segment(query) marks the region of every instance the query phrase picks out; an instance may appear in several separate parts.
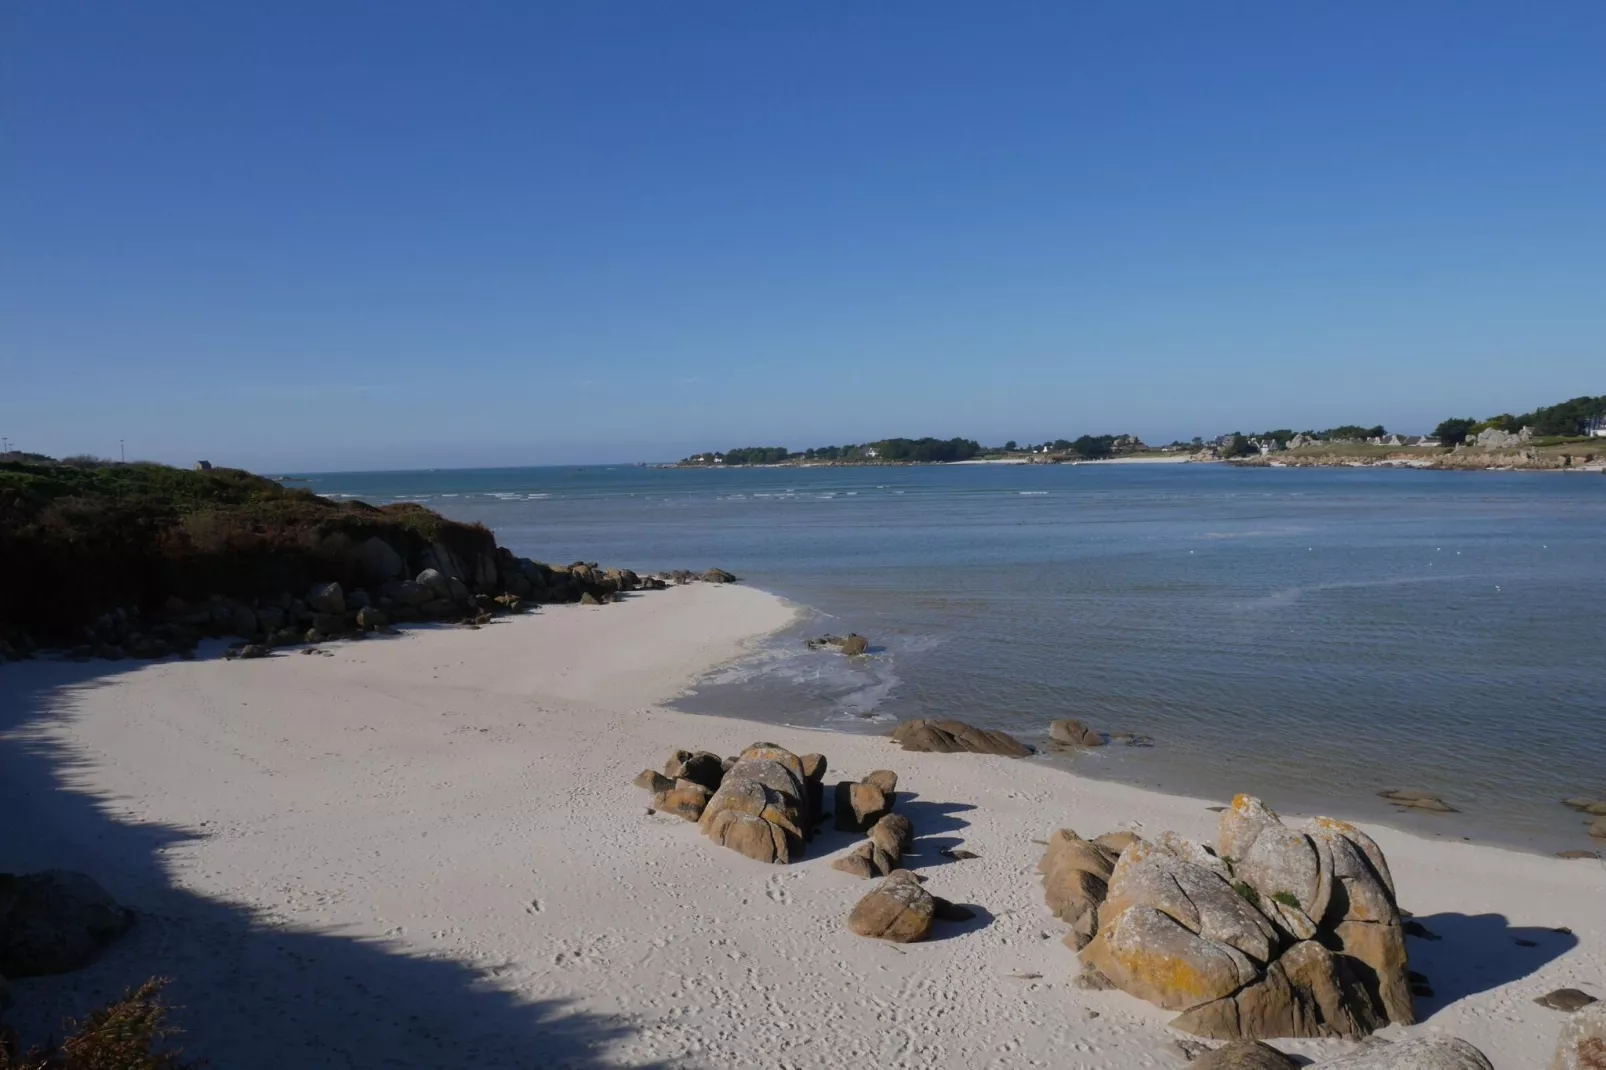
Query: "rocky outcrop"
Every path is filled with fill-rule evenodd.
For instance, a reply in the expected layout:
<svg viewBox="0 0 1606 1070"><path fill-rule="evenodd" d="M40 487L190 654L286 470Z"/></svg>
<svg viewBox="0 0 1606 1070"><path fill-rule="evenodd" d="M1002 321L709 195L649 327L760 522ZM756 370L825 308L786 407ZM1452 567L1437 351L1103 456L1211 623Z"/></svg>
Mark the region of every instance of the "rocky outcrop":
<svg viewBox="0 0 1606 1070"><path fill-rule="evenodd" d="M1216 851L1167 833L1152 842L1134 839L1118 851L1064 829L1052 835L1040 865L1048 908L1073 927L1066 944L1080 950L1085 972L1180 1015L1173 1026L1210 1039L1363 1036L1385 1024L1415 1022L1403 932L1389 866L1374 840L1350 824L1321 817L1293 830L1257 799L1241 795L1221 814Z"/></svg>
<svg viewBox="0 0 1606 1070"><path fill-rule="evenodd" d="M836 830L847 832L864 832L890 810L892 805L887 793L875 784L866 782L840 781L835 787L834 822Z"/></svg>
<svg viewBox="0 0 1606 1070"><path fill-rule="evenodd" d="M892 738L901 744L904 750L945 753L967 752L999 755L1015 758L1030 756L1032 749L1002 731L982 729L956 720L937 720L911 719L900 723L892 732Z"/></svg>
<svg viewBox="0 0 1606 1070"><path fill-rule="evenodd" d="M868 831L868 838L832 862L832 868L865 879L887 876L901 868L903 852L913 840L913 825L905 816L896 814L885 814Z"/></svg>
<svg viewBox="0 0 1606 1070"><path fill-rule="evenodd" d="M812 821L808 803L809 794L802 761L793 753L769 742L752 744L725 770L717 788L708 799L699 819L700 828L711 840L761 862L788 863L801 854Z"/></svg>
<svg viewBox="0 0 1606 1070"><path fill-rule="evenodd" d="M916 942L928 936L936 913L936 900L921 887L914 875L905 870L897 870L886 877L854 906L848 918L848 928L857 935L902 943Z"/></svg>
<svg viewBox="0 0 1606 1070"><path fill-rule="evenodd" d="M132 912L118 905L92 878L80 873L56 870L21 876L0 873L0 975L13 978L69 972L92 963L106 946L127 931L134 921Z"/></svg>
<svg viewBox="0 0 1606 1070"><path fill-rule="evenodd" d="M1555 1053L1549 1065L1549 1070L1603 1070L1606 1066L1606 1002L1597 1002L1573 1013L1566 1021L1562 1028Z"/></svg>

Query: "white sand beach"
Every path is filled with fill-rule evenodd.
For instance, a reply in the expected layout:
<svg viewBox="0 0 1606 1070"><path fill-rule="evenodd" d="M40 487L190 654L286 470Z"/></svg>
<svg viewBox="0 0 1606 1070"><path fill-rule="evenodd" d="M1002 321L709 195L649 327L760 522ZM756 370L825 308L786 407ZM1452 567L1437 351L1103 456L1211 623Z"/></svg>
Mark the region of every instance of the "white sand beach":
<svg viewBox="0 0 1606 1070"><path fill-rule="evenodd" d="M12 1022L33 1035L152 974L170 975L191 1053L227 1070L291 1067L989 1067L1128 1068L1182 1066L1163 1012L1122 993L1073 988L1077 962L1044 905L1034 866L1050 831L1171 830L1212 841L1216 804L1080 778L1029 759L905 753L887 739L787 729L659 709L703 672L794 619L792 607L757 589L697 584L598 607L556 606L476 630L441 628L248 662L28 663L0 667L0 859L19 872L58 866L90 872L141 919L97 964L72 975L16 981ZM1532 1000L1565 985L1606 997L1606 867L1595 861L1566 861L1372 828L1394 871L1402 903L1440 940L1411 939L1412 965L1435 990L1417 1003L1424 1022L1384 1036L1443 1033L1470 1039L1502 1070L1544 1066L1565 1016ZM932 941L899 947L849 934L843 919L869 885L828 868L828 856L853 842L842 833L821 835L801 864L765 867L700 838L695 824L646 812L647 795L630 781L679 746L733 753L759 738L829 757L827 784L883 767L898 771L900 804L920 838L908 860L935 893L978 908L974 921L939 925ZM1348 1041L1277 1041L1277 1047L1314 1056L1349 1050ZM962 845L981 857L955 862L937 852Z"/></svg>

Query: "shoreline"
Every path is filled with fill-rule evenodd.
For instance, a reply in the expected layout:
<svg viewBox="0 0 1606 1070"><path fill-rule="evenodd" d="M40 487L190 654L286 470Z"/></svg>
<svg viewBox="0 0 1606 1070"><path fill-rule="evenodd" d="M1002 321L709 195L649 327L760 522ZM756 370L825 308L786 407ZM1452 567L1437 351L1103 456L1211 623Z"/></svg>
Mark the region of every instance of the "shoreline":
<svg viewBox="0 0 1606 1070"><path fill-rule="evenodd" d="M62 866L90 872L143 920L96 964L75 974L17 981L12 1021L27 1034L153 973L171 974L190 1053L230 1067L420 1064L524 1067L538 1050L548 1065L1023 1065L1075 1056L1087 1067L1129 1070L1171 1062L1169 1014L1125 995L1071 987L1076 965L1032 870L1052 829L1172 831L1205 839L1216 823L1207 803L1001 757L906 753L887 739L663 709L685 686L793 622L799 608L759 589L692 584L602 607L554 606L478 630L436 628L327 648L332 655L130 665L29 662L0 671L0 808L31 817L0 832L7 868ZM1606 970L1605 868L1375 828L1406 904L1442 941L1410 941L1411 964L1434 982L1417 1027L1385 1029L1385 1038L1445 1032L1471 1040L1499 1067L1542 1065L1564 1018L1530 1001L1557 986L1599 987ZM828 868L828 858L854 840L828 832L793 866L763 866L715 847L678 818L648 815L630 778L680 745L732 753L758 738L829 757L828 781L893 768L919 841L910 859L937 894L980 907L978 919L929 942L900 948L852 936L842 919L868 885ZM1276 1041L1281 1050L1328 1057L1355 1047L1344 1041ZM957 863L936 853L963 844L981 857ZM272 1021L275 1050L261 1051L261 1023Z"/></svg>

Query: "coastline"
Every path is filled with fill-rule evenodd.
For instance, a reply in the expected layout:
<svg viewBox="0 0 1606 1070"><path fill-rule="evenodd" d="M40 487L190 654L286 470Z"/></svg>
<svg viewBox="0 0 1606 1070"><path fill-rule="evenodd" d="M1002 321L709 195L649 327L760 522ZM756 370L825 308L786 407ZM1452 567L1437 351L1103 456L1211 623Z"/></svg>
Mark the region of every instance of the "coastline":
<svg viewBox="0 0 1606 1070"><path fill-rule="evenodd" d="M479 629L419 629L395 638L329 646L330 656L125 666L25 663L1 672L0 807L32 817L2 834L8 865L21 870L58 866L90 871L144 920L97 964L78 974L16 981L18 1027L36 1030L156 971L173 975L192 1054L229 1066L424 1064L528 1065L534 1051L554 1065L1003 1065L1076 1058L1110 1070L1169 1064L1167 1014L1122 994L1071 988L1075 964L1032 871L1047 833L1066 825L1088 835L1120 827L1208 838L1216 820L1208 803L997 757L905 753L887 739L663 710L694 681L796 619L797 607L754 588L698 585L630 597L611 607L552 606ZM1529 1001L1556 986L1598 987L1606 970L1605 868L1376 828L1405 903L1442 941L1411 941L1412 966L1430 977L1437 994L1420 1002L1424 1023L1385 1036L1449 1032L1474 1042L1500 1067L1542 1064L1563 1018ZM852 841L828 833L795 866L762 866L708 844L689 823L647 814L631 777L679 746L732 752L759 737L830 758L828 781L891 767L921 841L911 859L936 893L981 907L980 918L943 939L900 949L847 934L842 919L865 885L828 868L827 857ZM1330 1056L1353 1046L1341 1041L1278 1041L1283 1050ZM935 853L962 844L982 857L955 863ZM260 1051L261 1023L274 1022L276 1048Z"/></svg>

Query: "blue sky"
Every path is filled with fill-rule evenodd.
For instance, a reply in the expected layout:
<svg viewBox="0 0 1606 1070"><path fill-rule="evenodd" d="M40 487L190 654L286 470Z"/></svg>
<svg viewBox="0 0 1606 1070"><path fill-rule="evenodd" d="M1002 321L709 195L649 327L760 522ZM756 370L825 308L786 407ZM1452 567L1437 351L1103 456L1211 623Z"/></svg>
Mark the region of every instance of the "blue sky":
<svg viewBox="0 0 1606 1070"><path fill-rule="evenodd" d="M1407 431L1606 389L1606 3L1194 3L690 2L133 4L20 0L0 6L0 436L43 453L101 452L184 462L200 457L264 470L628 461L755 443L803 446L902 434L1031 439L1128 430L1161 440L1231 430L1379 422Z"/></svg>

